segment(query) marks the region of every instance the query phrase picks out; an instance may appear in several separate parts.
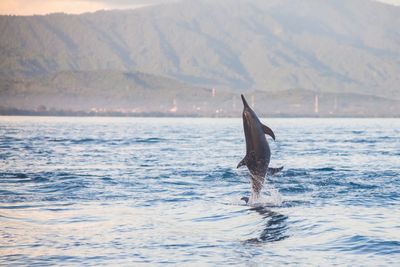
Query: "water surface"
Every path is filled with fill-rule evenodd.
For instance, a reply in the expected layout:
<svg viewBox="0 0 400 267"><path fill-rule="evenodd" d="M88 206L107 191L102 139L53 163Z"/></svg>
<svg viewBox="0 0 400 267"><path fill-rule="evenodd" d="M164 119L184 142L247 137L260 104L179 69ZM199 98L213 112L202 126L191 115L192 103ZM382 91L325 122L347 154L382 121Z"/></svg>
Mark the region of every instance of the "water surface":
<svg viewBox="0 0 400 267"><path fill-rule="evenodd" d="M66 118L44 117L0 117L0 265L152 265L166 264L177 265L250 265L254 264L329 265L397 265L400 260L400 119L262 119L276 133L276 143L269 139L272 152L271 167L285 166L284 171L268 179L265 192L266 206L259 208L246 207L239 198L250 195L248 172L245 168L237 170L236 165L244 157L245 147L241 119L145 118Z"/></svg>

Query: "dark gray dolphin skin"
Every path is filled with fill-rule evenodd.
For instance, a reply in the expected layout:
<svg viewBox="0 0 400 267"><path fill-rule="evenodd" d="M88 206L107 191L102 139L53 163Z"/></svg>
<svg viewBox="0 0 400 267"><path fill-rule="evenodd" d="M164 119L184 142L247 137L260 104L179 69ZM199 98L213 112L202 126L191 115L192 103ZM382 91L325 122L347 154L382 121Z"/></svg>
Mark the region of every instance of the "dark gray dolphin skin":
<svg viewBox="0 0 400 267"><path fill-rule="evenodd" d="M246 155L239 163L236 168L238 168L246 165L251 174L252 192L252 197L256 197L260 194L266 174L273 174L283 169L283 167L277 168L268 168L270 162L271 154L270 148L265 135L270 135L275 141L275 136L272 130L268 127L260 122L255 112L251 109L243 95L241 95L244 107L243 112L243 123L246 145ZM247 199L246 204L249 199Z"/></svg>

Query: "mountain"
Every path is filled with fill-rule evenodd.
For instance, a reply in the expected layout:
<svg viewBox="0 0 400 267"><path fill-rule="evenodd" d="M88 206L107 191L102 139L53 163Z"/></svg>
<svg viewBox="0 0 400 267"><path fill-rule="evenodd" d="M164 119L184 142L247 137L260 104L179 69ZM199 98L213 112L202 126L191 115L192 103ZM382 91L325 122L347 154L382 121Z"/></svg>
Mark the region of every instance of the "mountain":
<svg viewBox="0 0 400 267"><path fill-rule="evenodd" d="M117 85L136 87L154 97L150 87L143 86L139 88L136 83L129 83L125 73L146 75L150 79L168 79L168 88L177 90L182 87L173 84L185 84L187 96L200 88L214 88L230 94L246 91L262 91L268 94L284 94L292 90L322 94L360 95L396 101L400 99L400 31L400 8L366 0L268 0L190 0L123 11L102 11L78 15L54 14L43 16L0 16L0 97L14 95L6 92L25 85L28 80L35 84L32 88L44 88L40 85L42 77L65 77L66 81L58 80L64 87L65 92L85 87L85 80L82 76L89 75L92 80L98 79L101 84L115 84L100 90L95 82L91 82L90 94L93 99L110 89L110 98L114 97L113 90L122 91ZM79 108L66 98L61 101ZM17 103L20 99L6 98ZM33 97L39 98L38 94L31 92Z"/></svg>

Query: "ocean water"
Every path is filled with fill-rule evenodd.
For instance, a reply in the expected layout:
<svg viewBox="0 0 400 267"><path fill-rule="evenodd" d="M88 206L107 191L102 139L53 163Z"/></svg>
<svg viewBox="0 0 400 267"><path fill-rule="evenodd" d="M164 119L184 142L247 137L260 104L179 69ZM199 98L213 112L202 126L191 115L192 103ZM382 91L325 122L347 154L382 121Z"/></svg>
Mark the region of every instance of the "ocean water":
<svg viewBox="0 0 400 267"><path fill-rule="evenodd" d="M254 207L247 206L239 199L250 194L249 174L246 168L236 169L237 164L246 153L241 119L142 118L0 117L0 266L65 265L127 265L131 266L152 265L204 266L247 265L254 266L277 265L342 265L400 266L400 119L261 119L275 131L276 142L268 138L272 150L271 167L284 166L284 170L266 180L262 206Z"/></svg>

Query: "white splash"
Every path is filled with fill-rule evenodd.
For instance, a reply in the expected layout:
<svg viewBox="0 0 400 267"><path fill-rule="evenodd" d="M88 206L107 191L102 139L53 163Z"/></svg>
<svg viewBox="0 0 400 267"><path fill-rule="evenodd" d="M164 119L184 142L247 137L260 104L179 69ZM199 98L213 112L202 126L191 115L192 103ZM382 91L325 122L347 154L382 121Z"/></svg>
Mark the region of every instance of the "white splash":
<svg viewBox="0 0 400 267"><path fill-rule="evenodd" d="M255 194L253 191L251 194L248 202L247 205L252 206L264 206L268 205L277 206L281 205L283 201L282 196L276 188L272 185L268 184L269 185L265 186L263 192L260 193L262 194Z"/></svg>

